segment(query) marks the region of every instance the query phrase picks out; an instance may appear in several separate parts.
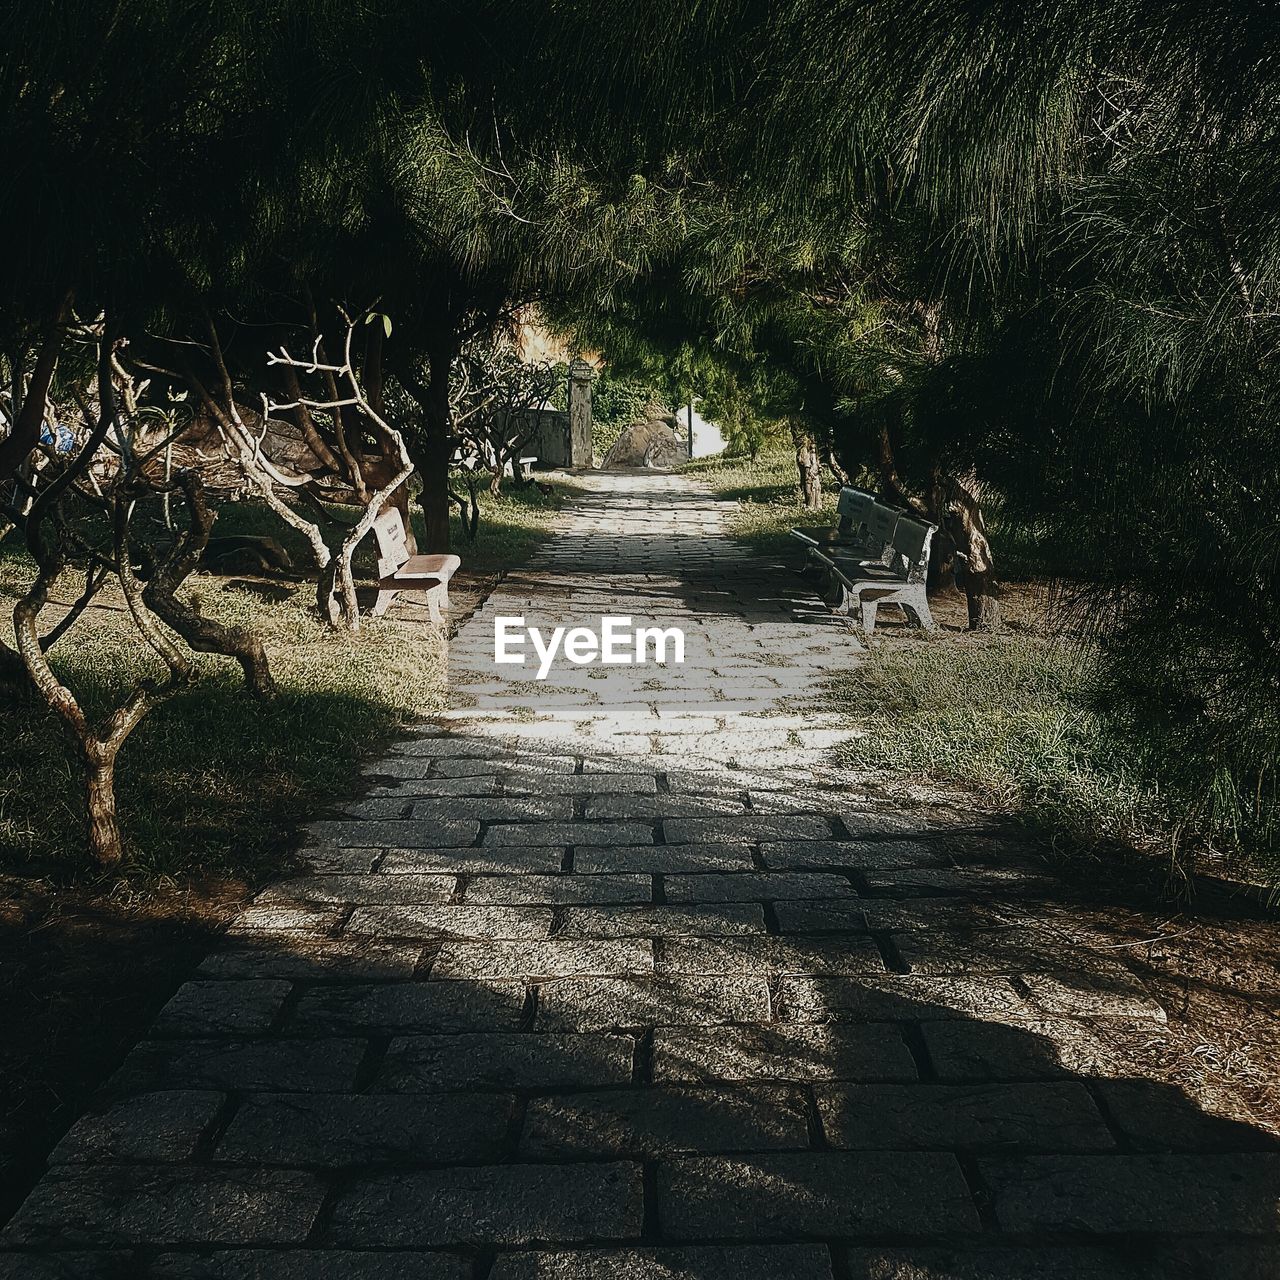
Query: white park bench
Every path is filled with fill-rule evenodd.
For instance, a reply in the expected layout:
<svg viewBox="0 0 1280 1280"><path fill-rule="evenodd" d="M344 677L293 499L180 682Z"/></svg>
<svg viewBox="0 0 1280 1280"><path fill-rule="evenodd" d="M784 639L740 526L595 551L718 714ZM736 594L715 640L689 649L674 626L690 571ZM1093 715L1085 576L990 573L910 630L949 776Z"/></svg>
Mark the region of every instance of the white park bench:
<svg viewBox="0 0 1280 1280"><path fill-rule="evenodd" d="M884 555L875 560L838 546L811 548L813 558L826 565L840 590L839 611L851 615L857 609L863 632L872 635L880 605L898 604L909 622L926 630L935 629L926 594L926 579L932 539L937 527L876 502L864 517L868 546L872 548L883 539Z"/></svg>
<svg viewBox="0 0 1280 1280"><path fill-rule="evenodd" d="M449 609L448 583L461 564L460 558L452 554L412 555L408 549L404 524L400 512L395 508L388 508L375 519L373 529L378 549L379 586L377 599L371 612L374 617L381 616L402 590L424 593L431 621L437 625L443 625L442 608Z"/></svg>

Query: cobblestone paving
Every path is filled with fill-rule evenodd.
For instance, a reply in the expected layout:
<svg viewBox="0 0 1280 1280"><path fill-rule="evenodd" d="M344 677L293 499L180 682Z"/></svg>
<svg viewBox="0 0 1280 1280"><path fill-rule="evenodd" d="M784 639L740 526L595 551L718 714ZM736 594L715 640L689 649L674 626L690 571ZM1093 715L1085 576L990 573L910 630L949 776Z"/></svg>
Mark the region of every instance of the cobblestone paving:
<svg viewBox="0 0 1280 1280"><path fill-rule="evenodd" d="M1116 954L1074 947L1033 908L1054 886L1005 829L952 809L888 809L830 768L828 751L848 730L810 703L827 676L859 661L858 643L779 568L725 537L722 509L686 478L594 475L557 540L529 570L508 577L452 644L455 709L370 765L367 795L311 828L311 872L263 891L111 1079L98 1110L74 1126L5 1232L0 1277L212 1280L1111 1280L1115 1277L1274 1277L1280 1157L1250 1129L1204 1117L1169 1087L1135 1078L1117 1048L1125 1033L1160 1038L1166 1014ZM685 628L683 666L556 666L546 681L493 661L494 617L520 615L536 626L596 624L604 613Z"/></svg>

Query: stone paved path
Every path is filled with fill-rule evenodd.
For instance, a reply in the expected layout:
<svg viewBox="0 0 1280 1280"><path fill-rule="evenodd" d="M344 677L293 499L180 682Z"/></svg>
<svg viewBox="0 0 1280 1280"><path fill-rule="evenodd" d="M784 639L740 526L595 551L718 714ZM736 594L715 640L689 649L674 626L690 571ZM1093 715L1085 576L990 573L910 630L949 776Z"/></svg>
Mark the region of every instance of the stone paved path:
<svg viewBox="0 0 1280 1280"><path fill-rule="evenodd" d="M886 810L832 770L827 750L847 731L799 705L860 656L857 643L775 568L724 536L723 509L685 478L592 476L557 540L530 569L508 577L452 644L455 709L371 765L367 796L311 828L313 872L262 892L111 1080L99 1111L77 1123L5 1233L0 1276L244 1280L989 1280L1276 1276L1278 1160L1253 1130L1203 1117L1171 1088L1133 1077L1117 1045L1161 1036L1166 1014L1117 955L1080 947L1046 907L1054 886L1004 829L943 809ZM545 682L493 661L494 617L521 615L536 626L596 624L604 613L685 628L683 666L557 666Z"/></svg>

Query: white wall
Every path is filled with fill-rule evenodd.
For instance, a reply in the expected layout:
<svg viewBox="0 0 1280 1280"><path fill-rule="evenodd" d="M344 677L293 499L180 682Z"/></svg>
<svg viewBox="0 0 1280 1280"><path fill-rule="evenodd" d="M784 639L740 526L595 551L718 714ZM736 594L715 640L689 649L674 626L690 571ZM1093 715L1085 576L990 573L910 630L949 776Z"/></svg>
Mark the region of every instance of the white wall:
<svg viewBox="0 0 1280 1280"><path fill-rule="evenodd" d="M694 407L693 414L693 457L697 458L719 453L724 449L725 441L718 427L707 420ZM689 416L689 408L686 406L677 411L677 418L682 438L687 440Z"/></svg>

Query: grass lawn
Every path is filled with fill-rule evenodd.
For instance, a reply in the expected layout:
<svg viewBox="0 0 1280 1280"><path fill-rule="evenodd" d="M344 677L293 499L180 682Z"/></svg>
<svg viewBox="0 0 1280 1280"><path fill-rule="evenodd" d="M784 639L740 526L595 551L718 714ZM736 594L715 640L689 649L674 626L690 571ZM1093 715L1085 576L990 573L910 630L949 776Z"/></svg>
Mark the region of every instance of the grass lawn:
<svg viewBox="0 0 1280 1280"><path fill-rule="evenodd" d="M866 734L840 750L841 761L857 771L870 770L969 788L989 805L1017 815L1060 849L1076 852L1125 847L1153 849L1168 832L1158 797L1128 768L1121 752L1107 737L1094 700L1094 667L1090 651L1047 635L1024 631L992 636L949 635L940 641L896 638L877 644L833 686L833 702Z"/></svg>
<svg viewBox="0 0 1280 1280"><path fill-rule="evenodd" d="M828 475L823 508L817 512L805 510L800 498L794 452L781 441L769 441L755 459L717 455L695 460L679 468L684 473L699 477L711 485L719 497L740 503L729 522L730 532L766 552L793 551L796 544L786 531L799 524L819 525L835 522L839 487Z"/></svg>
<svg viewBox="0 0 1280 1280"><path fill-rule="evenodd" d="M312 584L226 579L200 574L186 588L208 615L254 629L263 639L281 694L268 705L248 697L233 661L200 655L194 685L157 708L129 737L117 761L117 793L134 882L214 872L259 881L284 865L292 826L355 788L361 759L378 750L403 724L440 708L445 694L445 644L418 608L365 622L356 638L333 633L312 614ZM0 718L0 868L63 879L82 869L79 772L60 724L36 701L8 705ZM54 668L93 714L107 712L140 675L162 675L163 667L142 645L119 596L105 593L50 654ZM485 505L474 545L456 528L453 543L465 562L459 588L524 560L547 534L561 499L528 485ZM216 533L271 533L302 563L301 538L260 505L241 504L223 509ZM34 570L24 552L10 548L0 559L0 607L7 613ZM70 576L53 598L69 603L79 586ZM362 548L364 564L371 569L371 551Z"/></svg>

